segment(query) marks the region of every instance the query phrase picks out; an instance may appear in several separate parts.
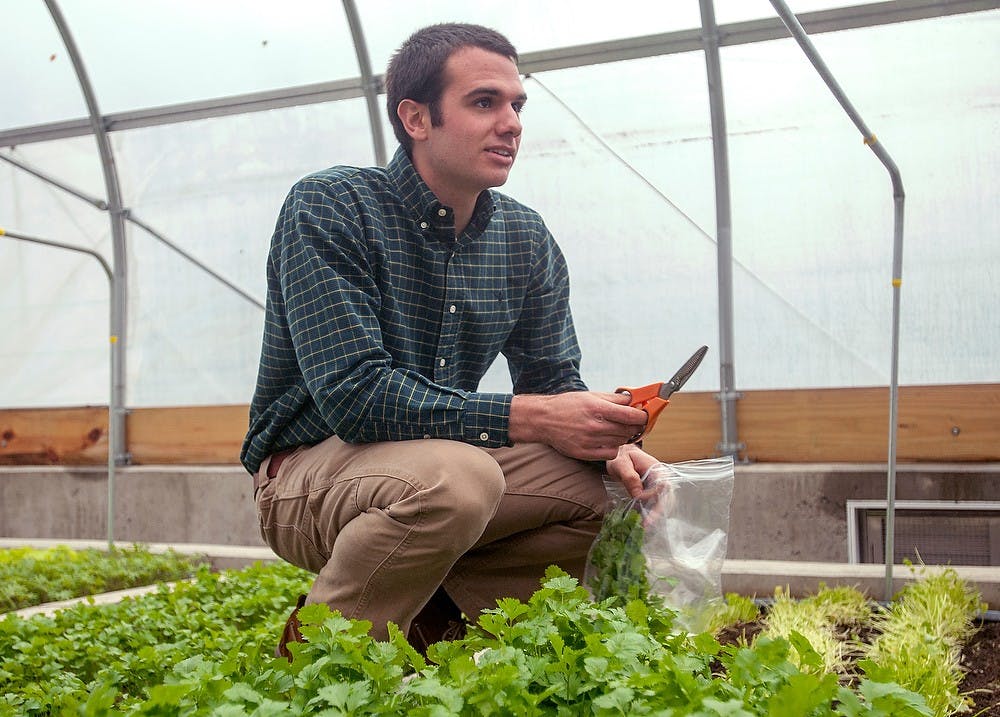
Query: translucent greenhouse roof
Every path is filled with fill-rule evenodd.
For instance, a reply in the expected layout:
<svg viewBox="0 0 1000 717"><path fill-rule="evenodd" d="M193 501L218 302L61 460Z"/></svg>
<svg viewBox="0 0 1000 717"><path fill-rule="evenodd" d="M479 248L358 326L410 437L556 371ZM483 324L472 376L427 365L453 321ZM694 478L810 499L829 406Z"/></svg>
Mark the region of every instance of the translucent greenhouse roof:
<svg viewBox="0 0 1000 717"><path fill-rule="evenodd" d="M329 165L377 163L356 42L361 37L376 79L395 48L416 28L438 21L480 22L505 32L520 50L529 101L519 162L503 191L540 210L569 259L585 380L595 389L657 380L701 343L713 347L705 366L719 361L718 239L711 116L699 2L524 0L498 3L358 1L355 33L346 3L310 1L18 0L0 10L7 32L0 49L6 101L0 105L0 229L96 251L126 275L125 383L128 406L247 403L260 355L265 254L278 207L295 179ZM716 0L732 209L735 370L739 388L884 385L889 379L893 206L889 178L766 0ZM1000 381L1000 242L998 236L1000 2L907 0L874 3L790 2L848 96L898 163L907 192L899 380L910 385ZM107 403L109 283L92 256L0 238L0 307L8 321L0 351L0 407ZM52 15L61 14L86 71L109 143L128 223L123 255L117 257L108 212L93 206L109 200L107 177L72 57ZM694 390L718 390L719 372L704 367L689 384ZM484 391L510 386L503 365L484 379ZM380 94L378 123L389 155L394 149Z"/></svg>
<svg viewBox="0 0 1000 717"><path fill-rule="evenodd" d="M62 0L59 5L84 59L102 112L107 114L311 84L358 75L358 61L343 5L329 0L287 0L279 3L259 1L131 0ZM393 0L362 0L356 5L373 67L379 73L408 31L435 22L457 20L489 25L514 38L521 54L695 28L701 25L698 3L657 2L653 0L625 0L612 6L568 0L514 0L504 3L472 3L462 0L404 3ZM0 50L3 67L18 69L5 73L6 90L19 101L5 103L0 112L0 130L79 118L87 115L72 65L46 5L39 0L10 3L4 11L5 25L17 31L8 34ZM722 24L775 16L767 0L725 0L715 3L716 20ZM855 3L810 0L794 3L796 13L849 6Z"/></svg>

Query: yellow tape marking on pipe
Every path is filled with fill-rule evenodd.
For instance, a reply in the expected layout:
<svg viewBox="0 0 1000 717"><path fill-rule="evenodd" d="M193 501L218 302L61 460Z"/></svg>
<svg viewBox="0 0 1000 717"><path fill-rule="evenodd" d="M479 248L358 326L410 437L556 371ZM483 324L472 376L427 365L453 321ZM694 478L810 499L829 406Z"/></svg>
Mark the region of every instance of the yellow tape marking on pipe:
<svg viewBox="0 0 1000 717"><path fill-rule="evenodd" d="M898 278L894 278L892 281L892 286L896 288L900 288L902 281Z"/></svg>
<svg viewBox="0 0 1000 717"><path fill-rule="evenodd" d="M117 343L118 339L119 338L115 335L111 335L113 336L110 336L110 343L114 344Z"/></svg>
<svg viewBox="0 0 1000 717"><path fill-rule="evenodd" d="M877 138L874 134L869 137L865 137L863 141L867 145L871 145L877 142Z"/></svg>

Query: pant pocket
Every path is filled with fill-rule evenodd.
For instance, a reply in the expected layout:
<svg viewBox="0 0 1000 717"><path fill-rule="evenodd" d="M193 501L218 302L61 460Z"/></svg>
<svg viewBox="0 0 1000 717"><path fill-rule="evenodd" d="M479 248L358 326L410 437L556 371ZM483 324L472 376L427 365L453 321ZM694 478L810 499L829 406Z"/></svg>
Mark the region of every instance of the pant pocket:
<svg viewBox="0 0 1000 717"><path fill-rule="evenodd" d="M273 502L270 497L260 497L257 502L258 524L259 533L264 542L273 550L277 553L273 538L273 523L272 518L273 508L272 510Z"/></svg>

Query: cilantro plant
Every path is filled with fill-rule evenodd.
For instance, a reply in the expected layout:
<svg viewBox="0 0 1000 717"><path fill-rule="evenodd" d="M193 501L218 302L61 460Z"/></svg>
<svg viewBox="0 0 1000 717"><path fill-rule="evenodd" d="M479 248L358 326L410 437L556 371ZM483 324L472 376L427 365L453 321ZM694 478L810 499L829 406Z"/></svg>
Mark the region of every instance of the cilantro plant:
<svg viewBox="0 0 1000 717"><path fill-rule="evenodd" d="M107 714L96 707L91 711L83 705L108 702L124 710L149 698L150 688L161 684L174 667L190 661L213 661L213 666L243 665L264 659L271 651L288 611L289 596L307 590L310 577L303 571L284 563L219 574L201 568L194 581L177 583L172 589L163 586L156 592L110 605L77 604L50 617L38 615L26 619L11 613L0 620L0 715Z"/></svg>
<svg viewBox="0 0 1000 717"><path fill-rule="evenodd" d="M81 605L48 618L21 619L11 615L0 622L0 715L214 715L411 715L426 717L441 715L678 715L759 717L806 715L931 717L934 713L923 696L872 668L852 683L842 684L835 675L814 668L821 660L804 636L762 636L749 645L722 646L710 632L694 634L678 628L677 614L660 603L616 595L597 602L575 579L551 567L540 588L525 602L508 597L480 615L463 640L430 646L426 658L415 651L394 625L386 642L371 639L368 622L348 620L324 605L308 605L299 613L306 642L289 645L295 660L276 659L271 652L293 596L306 589L312 577L282 562L219 575L202 570L194 581L112 606Z"/></svg>
<svg viewBox="0 0 1000 717"><path fill-rule="evenodd" d="M119 547L106 551L92 549L73 550L65 546L58 546L50 549L18 548L0 550L0 612L7 612L51 601L63 600L95 593L134 587L189 577L193 575L201 561L171 551L161 554L154 554L140 544L129 547Z"/></svg>
<svg viewBox="0 0 1000 717"><path fill-rule="evenodd" d="M588 560L589 587L595 600L599 601L615 596L624 596L628 598L647 600L650 595L650 586L647 574L647 566L643 549L644 531L641 513L628 501L622 501L612 506L606 514L599 532L592 546Z"/></svg>

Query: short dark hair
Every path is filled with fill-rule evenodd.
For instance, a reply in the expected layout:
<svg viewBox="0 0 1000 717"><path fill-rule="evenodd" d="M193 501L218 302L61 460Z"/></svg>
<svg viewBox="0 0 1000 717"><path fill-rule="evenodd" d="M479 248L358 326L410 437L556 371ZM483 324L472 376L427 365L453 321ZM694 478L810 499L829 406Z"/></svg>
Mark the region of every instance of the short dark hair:
<svg viewBox="0 0 1000 717"><path fill-rule="evenodd" d="M441 123L440 100L445 84L445 64L456 50L466 47L476 47L510 58L517 64L518 58L516 50L509 40L497 31L479 25L459 23L443 23L429 26L415 32L399 47L390 60L385 76L388 115L397 139L410 154L413 140L407 133L396 111L402 100L409 99L429 106L431 124L437 126Z"/></svg>

